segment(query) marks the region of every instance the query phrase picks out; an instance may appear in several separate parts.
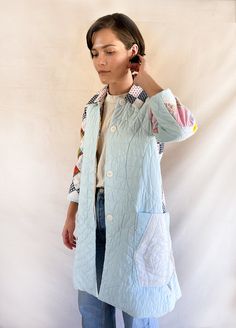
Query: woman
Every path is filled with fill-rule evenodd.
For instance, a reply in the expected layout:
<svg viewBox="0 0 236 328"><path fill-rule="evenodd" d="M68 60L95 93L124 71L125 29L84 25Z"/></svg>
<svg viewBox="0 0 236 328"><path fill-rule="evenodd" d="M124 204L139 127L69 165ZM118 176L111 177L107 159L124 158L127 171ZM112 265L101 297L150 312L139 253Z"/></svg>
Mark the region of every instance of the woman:
<svg viewBox="0 0 236 328"><path fill-rule="evenodd" d="M84 110L81 129L81 142L72 182L68 196L70 202L62 235L64 243L70 250L76 247L74 265L74 287L79 290L79 307L82 318L83 327L115 327L115 307L122 310L125 327L158 327L157 318L171 311L181 296L181 291L176 274L169 230L169 214L166 207L162 185L160 162L165 142L184 140L195 133L197 126L191 113L168 88L163 90L151 76L145 57L145 46L143 38L135 23L127 15L117 14L103 16L95 22L87 32L87 43L95 69L105 87L88 101ZM138 55L138 62L134 63L129 61Z"/></svg>

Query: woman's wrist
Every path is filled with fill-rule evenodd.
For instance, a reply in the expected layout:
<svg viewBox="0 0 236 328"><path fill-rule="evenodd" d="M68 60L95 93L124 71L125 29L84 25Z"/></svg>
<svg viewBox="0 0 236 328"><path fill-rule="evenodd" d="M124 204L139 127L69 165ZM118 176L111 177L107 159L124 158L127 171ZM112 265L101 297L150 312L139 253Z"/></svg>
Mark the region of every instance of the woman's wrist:
<svg viewBox="0 0 236 328"><path fill-rule="evenodd" d="M147 94L150 97L164 90L161 86L159 86L153 78L146 72L145 73L143 72L142 78L139 84L142 88Z"/></svg>
<svg viewBox="0 0 236 328"><path fill-rule="evenodd" d="M70 221L74 222L76 218L76 214L69 214L71 215L67 215L66 219L69 223Z"/></svg>

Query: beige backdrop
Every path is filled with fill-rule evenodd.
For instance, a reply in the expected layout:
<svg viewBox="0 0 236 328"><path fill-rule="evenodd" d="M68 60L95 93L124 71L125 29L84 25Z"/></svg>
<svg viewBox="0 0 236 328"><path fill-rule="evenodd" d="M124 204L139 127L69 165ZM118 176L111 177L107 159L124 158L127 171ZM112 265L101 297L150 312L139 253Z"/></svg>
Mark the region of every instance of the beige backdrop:
<svg viewBox="0 0 236 328"><path fill-rule="evenodd" d="M235 210L235 141L236 79L235 64L236 52L235 1L195 0L173 1L79 0L1 0L0 5L0 87L0 152L1 156L0 185L1 210L0 215L0 328L74 328L81 327L79 314L77 310L77 295L72 286L72 271L73 253L62 245L61 234L67 207L66 198L79 143L79 131L83 107L88 99L102 87L92 65L85 42L85 34L91 23L98 17L115 12L123 12L135 20L143 33L147 46L147 58L153 69L153 77L165 88L169 87L194 113L200 127L195 136L181 143L167 144L162 164L164 183L168 207L172 217L171 228L176 264L183 295L173 312L160 319L161 328L236 328L236 244L235 239L236 227L234 214ZM122 327L121 312L117 310L118 328Z"/></svg>

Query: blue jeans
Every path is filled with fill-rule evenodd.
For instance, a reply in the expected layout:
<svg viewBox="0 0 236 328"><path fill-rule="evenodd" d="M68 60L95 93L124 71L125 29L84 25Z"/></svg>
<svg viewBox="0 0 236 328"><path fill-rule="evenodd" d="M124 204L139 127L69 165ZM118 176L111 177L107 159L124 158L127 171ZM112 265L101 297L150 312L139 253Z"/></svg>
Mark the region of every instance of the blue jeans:
<svg viewBox="0 0 236 328"><path fill-rule="evenodd" d="M87 292L78 290L78 298L79 310L82 316L82 328L116 328L115 307L100 300L94 296L87 293ZM100 188L97 188L95 201L96 205L97 228L96 231L96 261L97 279L98 291L100 287L103 267L105 251L106 233L105 221L104 198L104 189ZM122 311L122 314L125 328L158 328L159 326L157 318L136 318L129 315L126 312Z"/></svg>

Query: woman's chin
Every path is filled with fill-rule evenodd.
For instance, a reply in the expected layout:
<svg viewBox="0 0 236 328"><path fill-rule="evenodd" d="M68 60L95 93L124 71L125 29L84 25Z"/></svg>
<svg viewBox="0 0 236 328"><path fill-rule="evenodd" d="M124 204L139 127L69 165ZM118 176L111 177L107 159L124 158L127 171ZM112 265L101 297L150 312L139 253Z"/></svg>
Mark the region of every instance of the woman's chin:
<svg viewBox="0 0 236 328"><path fill-rule="evenodd" d="M109 83L108 79L100 77L100 79L101 83L105 84L109 84Z"/></svg>

